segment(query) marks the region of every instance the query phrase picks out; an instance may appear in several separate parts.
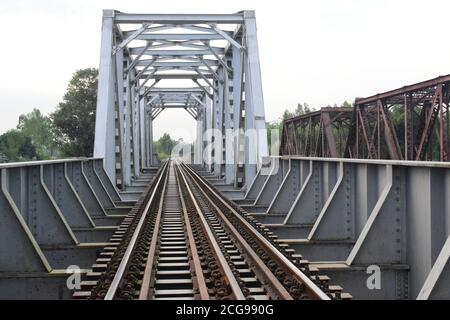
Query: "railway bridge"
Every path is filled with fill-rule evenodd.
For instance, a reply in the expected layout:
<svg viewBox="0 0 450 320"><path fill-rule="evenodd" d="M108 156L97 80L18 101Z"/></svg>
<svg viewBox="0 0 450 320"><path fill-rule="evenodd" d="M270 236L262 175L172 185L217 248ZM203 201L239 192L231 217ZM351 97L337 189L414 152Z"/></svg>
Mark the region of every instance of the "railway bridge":
<svg viewBox="0 0 450 320"><path fill-rule="evenodd" d="M269 155L268 151L255 16L253 10L231 14L129 14L107 9L103 14L94 157L0 164L0 299L13 299L217 300L390 299L450 299L450 165L447 161L449 141L449 75L355 101L353 108L327 108L284 121L279 155ZM196 120L196 138L191 161L176 155L161 163L152 149L153 122L167 108L178 108Z"/></svg>

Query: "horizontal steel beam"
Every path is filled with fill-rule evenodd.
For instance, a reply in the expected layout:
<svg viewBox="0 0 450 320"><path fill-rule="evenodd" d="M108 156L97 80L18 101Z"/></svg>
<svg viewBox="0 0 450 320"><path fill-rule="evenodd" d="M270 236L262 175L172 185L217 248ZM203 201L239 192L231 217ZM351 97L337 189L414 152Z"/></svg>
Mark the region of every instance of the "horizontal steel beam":
<svg viewBox="0 0 450 320"><path fill-rule="evenodd" d="M205 63L198 61L199 62L194 61L182 62L181 61L163 62L157 61L152 64L153 67L200 67L205 66ZM147 65L151 63L152 59L146 59L144 60L140 60L136 65L141 67ZM212 67L217 66L218 66L218 62L215 60L209 60L205 62L208 65Z"/></svg>
<svg viewBox="0 0 450 320"><path fill-rule="evenodd" d="M213 55L213 53L209 50L146 50L143 55L162 56L194 56L209 55ZM131 48L130 50L130 54L135 55L141 54L142 48ZM212 51L217 54L224 54L224 50L222 49L212 48Z"/></svg>
<svg viewBox="0 0 450 320"><path fill-rule="evenodd" d="M200 75L196 74L156 74L152 76L152 79L162 79L160 80L167 79L203 79ZM205 74L203 75L207 78L213 78L213 75L211 74ZM142 76L146 76L145 74Z"/></svg>
<svg viewBox="0 0 450 320"><path fill-rule="evenodd" d="M348 107L324 107L319 110L300 115L285 119L284 122L287 123L294 122L303 119L307 119L320 116L323 113L352 113L354 110L354 108Z"/></svg>
<svg viewBox="0 0 450 320"><path fill-rule="evenodd" d="M120 24L135 24L144 23L167 24L202 24L207 23L230 24L240 24L244 22L243 14L237 13L239 14L132 14L117 12L114 15L114 22Z"/></svg>
<svg viewBox="0 0 450 320"><path fill-rule="evenodd" d="M396 89L382 93L378 94L365 98L356 98L355 103L356 105L360 105L375 102L380 99L384 99L395 96L405 94L411 92L436 86L436 85L448 82L450 82L450 75L445 75L429 80L406 86Z"/></svg>
<svg viewBox="0 0 450 320"><path fill-rule="evenodd" d="M167 34L160 34L152 33L154 34L147 33L149 34L141 34L136 37L137 40L155 41L160 40L166 40L170 41L179 40L200 40L204 41L215 40L221 40L224 38L218 34L199 34L201 33L195 34L189 33ZM129 34L127 32L125 35Z"/></svg>
<svg viewBox="0 0 450 320"><path fill-rule="evenodd" d="M184 97L192 95L194 95L195 94L189 91L187 92L175 92L177 93L171 92L159 92L158 94L164 98L175 98ZM199 92L196 92L196 94L199 94Z"/></svg>
<svg viewBox="0 0 450 320"><path fill-rule="evenodd" d="M203 90L197 87L193 87L191 88L154 88L152 91L152 93L166 93L191 92L199 92L197 93L203 92Z"/></svg>
<svg viewBox="0 0 450 320"><path fill-rule="evenodd" d="M185 97L181 98L177 98L179 99L173 98L161 98L162 103L186 103L187 100L188 102L188 97Z"/></svg>
<svg viewBox="0 0 450 320"><path fill-rule="evenodd" d="M3 168L26 167L29 166L42 165L53 164L66 163L83 161L87 161L88 159L88 158L83 157L79 157L77 158L67 158L52 160L32 161L14 162L4 163L0 163L0 169ZM95 158L89 158L90 161L91 160L102 160L102 158L98 158L94 157Z"/></svg>
<svg viewBox="0 0 450 320"><path fill-rule="evenodd" d="M151 108L155 109L159 109L174 108L178 108L176 109L183 108L181 109L188 108L198 108L198 106L192 105L176 104L177 105L172 105L154 106Z"/></svg>
<svg viewBox="0 0 450 320"><path fill-rule="evenodd" d="M338 162L347 163L358 163L367 164L390 165L394 165L408 167L426 167L445 168L450 169L450 162L424 161L389 160L377 159L376 160L370 159L362 159L340 158L334 158L312 157L306 157L291 155L289 156L271 156L271 158L287 159L306 160L311 160L325 162L331 162L340 163Z"/></svg>
<svg viewBox="0 0 450 320"><path fill-rule="evenodd" d="M188 94L183 96L177 97L162 97L161 100L166 101L189 101L193 96Z"/></svg>

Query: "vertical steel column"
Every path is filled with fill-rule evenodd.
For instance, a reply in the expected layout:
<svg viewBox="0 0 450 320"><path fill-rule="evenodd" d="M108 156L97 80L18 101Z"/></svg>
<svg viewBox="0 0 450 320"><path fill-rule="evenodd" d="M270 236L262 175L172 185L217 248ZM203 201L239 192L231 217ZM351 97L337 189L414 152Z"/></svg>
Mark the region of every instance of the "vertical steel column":
<svg viewBox="0 0 450 320"><path fill-rule="evenodd" d="M153 157L153 119L151 114L152 110L151 106L150 105L148 112L146 112L147 120L147 127L146 125L147 131L147 147L149 158L148 157L149 160L148 165L150 166L154 164Z"/></svg>
<svg viewBox="0 0 450 320"><path fill-rule="evenodd" d="M124 75L123 69L124 61L123 51L121 50L115 54L116 68L116 73L117 97L117 101L118 109L117 107L118 128L116 128L118 134L119 154L119 160L116 156L116 164L118 160L120 164L120 178L117 178L123 186L123 168L125 163L124 154L123 150L125 150L125 127L124 123L125 119L125 107L126 107Z"/></svg>
<svg viewBox="0 0 450 320"><path fill-rule="evenodd" d="M205 114L205 110L204 112L205 107L201 105L197 108L196 131L196 135L194 147L194 164L202 164L203 146L203 136L204 130Z"/></svg>
<svg viewBox="0 0 450 320"><path fill-rule="evenodd" d="M257 165L261 165L263 157L268 156L268 151L264 107L264 102L262 88L261 74L257 36L256 19L254 11L244 11L244 19L246 38L246 43L245 80L245 125L247 140L245 148L246 155L245 184L248 186L256 175ZM250 133L249 130L256 130L256 132Z"/></svg>
<svg viewBox="0 0 450 320"><path fill-rule="evenodd" d="M212 169L212 165L211 167L212 159L211 149L212 147L212 134L213 122L212 105L212 101L209 96L205 95L204 102L205 100L205 108L206 128L207 128L205 136L205 142L206 148L204 149L204 153L203 157L207 164L207 168L211 173Z"/></svg>
<svg viewBox="0 0 450 320"><path fill-rule="evenodd" d="M215 81L216 86L217 90L214 95L215 99L214 114L215 117L214 122L214 168L214 172L219 178L222 177L223 150L223 115L224 109L223 84L218 81ZM223 77L223 71L225 70L221 69L218 71L219 77Z"/></svg>
<svg viewBox="0 0 450 320"><path fill-rule="evenodd" d="M104 165L105 169L112 181L116 181L116 165L115 152L116 148L115 141L115 65L112 56L112 50L114 38L114 10L103 10L102 33L100 63L98 85L97 107L96 116L95 134L94 153L94 157L105 158Z"/></svg>
<svg viewBox="0 0 450 320"><path fill-rule="evenodd" d="M231 116L230 100L229 93L229 84L230 86L227 70L224 70L222 75L224 92L223 95L224 119L224 123L223 134L225 139L224 143L223 154L223 158L225 165L225 183L229 184L233 183L234 175L234 156L232 131Z"/></svg>
<svg viewBox="0 0 450 320"><path fill-rule="evenodd" d="M209 105L208 107L207 100L208 98L206 94L205 94L202 99L203 104L202 113L203 120L202 125L202 136L201 140L202 146L202 151L200 156L201 158L201 162L202 166L205 166L205 163L207 159L206 157L205 150L208 143L208 132L207 132L210 127L208 127L208 120L210 116L210 112L208 111Z"/></svg>
<svg viewBox="0 0 450 320"><path fill-rule="evenodd" d="M126 79L125 85L126 89L125 99L124 118L124 147L122 150L122 161L123 183L124 186L129 186L131 183L131 121L131 115L132 91L131 84L130 73L128 73Z"/></svg>
<svg viewBox="0 0 450 320"><path fill-rule="evenodd" d="M245 159L242 158L241 148L240 147L243 139L242 135L241 118L242 96L242 92L243 70L242 62L243 54L241 50L234 45L232 48L232 59L233 77L232 81L233 85L233 124L234 136L233 140L234 146L234 177L235 187L238 183L239 175L238 177L239 166L245 162Z"/></svg>
<svg viewBox="0 0 450 320"><path fill-rule="evenodd" d="M145 111L146 103L146 98L142 95L142 91L139 96L139 124L140 130L139 129L140 138L139 136L140 142L139 141L140 149L140 164L141 168L148 167L148 155L146 149L147 149L147 145L146 124L146 109Z"/></svg>
<svg viewBox="0 0 450 320"><path fill-rule="evenodd" d="M130 70L131 76L133 83L133 87L131 92L132 94L132 100L131 98L132 103L131 108L132 106L131 114L132 128L133 164L133 174L135 178L139 176L140 172L140 158L139 135L140 130L139 111L139 93L134 82L136 74L135 70Z"/></svg>

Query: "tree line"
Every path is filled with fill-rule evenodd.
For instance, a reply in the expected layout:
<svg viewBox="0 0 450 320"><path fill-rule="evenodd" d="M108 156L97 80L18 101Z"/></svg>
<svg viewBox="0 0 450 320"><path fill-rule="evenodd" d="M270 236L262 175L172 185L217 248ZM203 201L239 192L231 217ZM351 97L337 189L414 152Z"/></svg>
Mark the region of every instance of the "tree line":
<svg viewBox="0 0 450 320"><path fill-rule="evenodd" d="M94 68L89 68L76 71L72 76L62 100L56 107L55 112L45 116L37 107L30 113L21 115L16 128L8 131L0 136L0 162L6 162L55 159L55 158L92 156L94 143L95 119L97 92L98 70Z"/></svg>
<svg viewBox="0 0 450 320"><path fill-rule="evenodd" d="M290 118L297 116L306 114L312 112L316 110L315 108L310 106L308 103L304 102L305 103L298 103L295 109L291 112L289 109L285 109L280 118L274 121L266 122L267 136L269 147L274 143L271 139L272 135L272 130L278 130L278 136L281 140L283 121ZM341 107L354 107L350 102L344 101L341 105ZM327 107L339 107L336 103L332 106L327 104Z"/></svg>

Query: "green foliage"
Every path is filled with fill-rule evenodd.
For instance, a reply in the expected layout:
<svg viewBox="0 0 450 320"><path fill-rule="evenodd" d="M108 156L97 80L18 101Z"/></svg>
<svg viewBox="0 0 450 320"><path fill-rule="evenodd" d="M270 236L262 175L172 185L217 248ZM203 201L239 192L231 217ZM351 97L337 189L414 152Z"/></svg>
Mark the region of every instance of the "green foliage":
<svg viewBox="0 0 450 320"><path fill-rule="evenodd" d="M276 143L276 140L272 141L274 137L278 137L278 145L280 142L282 131L282 121L273 121L271 122L266 122L267 135L267 139L269 148L270 151L272 146L272 145Z"/></svg>
<svg viewBox="0 0 450 320"><path fill-rule="evenodd" d="M62 102L58 105L55 112L51 116L53 125L63 156L92 156L93 152L95 128L95 117L97 94L98 70L93 68L77 70L70 81Z"/></svg>
<svg viewBox="0 0 450 320"><path fill-rule="evenodd" d="M56 148L54 141L50 119L42 114L38 109L34 109L31 113L21 115L19 118L19 122L16 130L11 130L0 136L0 162L24 161L31 160L37 160L50 159L56 155Z"/></svg>
<svg viewBox="0 0 450 320"><path fill-rule="evenodd" d="M7 132L0 136L0 162L50 159L65 156L92 156L95 130L95 116L97 93L97 83L98 73L97 69L90 68L76 71L70 81L63 101L57 107L55 112L49 116L42 114L40 110L35 108L31 113L21 115L16 129Z"/></svg>
<svg viewBox="0 0 450 320"><path fill-rule="evenodd" d="M51 121L49 117L43 115L40 110L35 108L31 113L22 115L19 118L19 122L17 126L17 130L21 131L23 135L30 137L31 143L35 146L37 154L40 159L49 159L53 158L57 156L57 150L55 141L52 129L52 125Z"/></svg>
<svg viewBox="0 0 450 320"><path fill-rule="evenodd" d="M270 122L266 122L267 133L267 137L269 148L271 151L272 145L276 141L272 141L272 134L277 134L271 130L278 130L278 135L279 139L278 143L280 143L281 136L282 132L283 120L308 113L314 110L306 103L298 103L294 111L290 111L289 109L285 109L280 119L275 121Z"/></svg>
<svg viewBox="0 0 450 320"><path fill-rule="evenodd" d="M3 162L26 161L29 160L40 160L35 147L32 142L31 138L22 132L18 130L10 130L0 136L0 161Z"/></svg>
<svg viewBox="0 0 450 320"><path fill-rule="evenodd" d="M344 101L341 105L341 107L350 108L354 107L353 106L353 104L348 102L349 101Z"/></svg>
<svg viewBox="0 0 450 320"><path fill-rule="evenodd" d="M154 141L154 152L159 154L158 155L161 160L165 160L170 157L173 148L177 143L177 141L173 140L168 133L164 133L162 137L160 137L160 139L156 141Z"/></svg>
<svg viewBox="0 0 450 320"><path fill-rule="evenodd" d="M313 111L313 107L312 109L306 102L304 103L298 103L296 109L292 112L287 109L283 112L282 119L283 120L293 117L305 114L310 112Z"/></svg>

